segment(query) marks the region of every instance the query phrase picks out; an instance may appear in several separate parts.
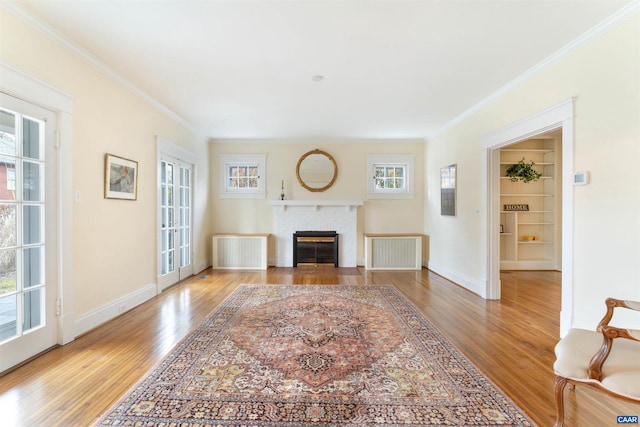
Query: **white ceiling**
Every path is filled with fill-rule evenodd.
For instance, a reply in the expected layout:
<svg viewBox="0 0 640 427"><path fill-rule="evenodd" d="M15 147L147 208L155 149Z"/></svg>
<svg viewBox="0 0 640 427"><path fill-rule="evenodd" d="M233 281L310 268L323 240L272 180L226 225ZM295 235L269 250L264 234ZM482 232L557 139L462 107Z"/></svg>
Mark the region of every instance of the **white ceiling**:
<svg viewBox="0 0 640 427"><path fill-rule="evenodd" d="M406 1L401 0L269 1L133 1L30 0L18 2L17 6L92 56L117 75L188 122L195 129L212 138L429 138L464 113L630 3L626 0L448 0ZM320 83L311 80L316 74L325 77Z"/></svg>

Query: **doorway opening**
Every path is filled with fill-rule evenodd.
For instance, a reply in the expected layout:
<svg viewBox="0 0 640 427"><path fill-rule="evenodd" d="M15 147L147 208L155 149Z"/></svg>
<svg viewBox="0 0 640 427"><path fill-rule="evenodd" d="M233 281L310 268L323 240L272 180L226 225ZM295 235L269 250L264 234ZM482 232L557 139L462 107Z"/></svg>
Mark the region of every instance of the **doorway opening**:
<svg viewBox="0 0 640 427"><path fill-rule="evenodd" d="M571 309L573 301L573 279L572 275L573 243L573 189L572 185L573 163L573 143L574 111L573 98L563 102L483 137L482 146L485 151L483 164L486 180L483 190L486 202L485 209L485 223L483 227L485 246L485 275L486 287L485 298L490 299L500 299L501 286L500 277L501 238L500 231L501 212L504 208L501 204L500 182L501 178L501 149L513 144L542 135L559 133L561 141L562 164L556 168L561 179L561 189L562 199L560 204L561 214L560 226L561 230L560 269L562 273L562 305L560 317L560 331L563 336L571 325Z"/></svg>
<svg viewBox="0 0 640 427"><path fill-rule="evenodd" d="M158 199L157 218L158 246L157 250L158 268L158 293L167 288L193 275L195 253L193 219L193 204L195 165L195 156L171 143L159 139L157 143L158 153Z"/></svg>
<svg viewBox="0 0 640 427"><path fill-rule="evenodd" d="M554 270L561 271L562 226L562 176L561 172L562 158L562 133L559 129L500 148L500 270ZM518 176L517 172L526 166L531 168L532 174Z"/></svg>
<svg viewBox="0 0 640 427"><path fill-rule="evenodd" d="M0 372L24 361L57 344L58 326L56 319L56 302L58 298L58 267L56 245L58 238L58 208L57 167L55 147L57 124L55 113L0 92Z"/></svg>

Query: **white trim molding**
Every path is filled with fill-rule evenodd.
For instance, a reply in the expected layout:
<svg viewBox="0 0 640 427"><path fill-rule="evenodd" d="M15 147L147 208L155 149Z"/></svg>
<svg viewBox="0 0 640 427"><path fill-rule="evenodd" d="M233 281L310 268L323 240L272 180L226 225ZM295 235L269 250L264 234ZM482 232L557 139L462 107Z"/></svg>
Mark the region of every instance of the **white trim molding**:
<svg viewBox="0 0 640 427"><path fill-rule="evenodd" d="M431 261L429 261L426 267L428 269L450 281L486 299L487 298L486 293L487 286L485 281L475 279L459 272L445 267Z"/></svg>
<svg viewBox="0 0 640 427"><path fill-rule="evenodd" d="M95 309L77 318L74 324L74 335L79 336L137 306L149 300L157 295L157 285L155 284L149 284L144 287Z"/></svg>
<svg viewBox="0 0 640 427"><path fill-rule="evenodd" d="M269 204L273 206L277 206L281 207L283 211L286 211L288 207L297 206L302 206L313 207L316 211L323 207L345 207L349 211L358 206L362 206L364 202L361 200L340 200L300 199L295 200L270 200Z"/></svg>
<svg viewBox="0 0 640 427"><path fill-rule="evenodd" d="M557 129L563 121L573 118L573 109L574 99L568 99L556 105L534 114L527 118L511 124L503 128L489 134L482 138L482 148L500 148L504 146L536 136L553 129Z"/></svg>
<svg viewBox="0 0 640 427"><path fill-rule="evenodd" d="M195 165L197 162L197 157L195 154L188 150L169 141L158 136L156 136L156 148L158 152L164 153L172 157L185 163L189 163Z"/></svg>
<svg viewBox="0 0 640 427"><path fill-rule="evenodd" d="M485 136L481 145L485 153L483 157L483 174L486 178L483 182L482 192L485 203L483 210L483 242L484 250L483 274L486 284L486 294L488 299L500 299L500 243L499 222L500 200L500 148L555 129L561 129L562 133L562 261L562 305L560 323L561 337L569 330L572 324L573 298L573 189L574 99L571 98Z"/></svg>

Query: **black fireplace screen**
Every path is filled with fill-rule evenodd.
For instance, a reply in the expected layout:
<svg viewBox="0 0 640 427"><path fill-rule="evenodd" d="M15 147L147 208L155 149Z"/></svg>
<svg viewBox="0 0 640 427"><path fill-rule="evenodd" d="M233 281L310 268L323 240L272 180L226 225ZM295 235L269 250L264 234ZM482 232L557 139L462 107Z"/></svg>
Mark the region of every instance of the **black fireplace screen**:
<svg viewBox="0 0 640 427"><path fill-rule="evenodd" d="M293 267L297 267L300 264L312 264L316 265L323 264L331 264L335 267L339 266L338 254L339 252L339 235L334 231L298 231L293 234Z"/></svg>

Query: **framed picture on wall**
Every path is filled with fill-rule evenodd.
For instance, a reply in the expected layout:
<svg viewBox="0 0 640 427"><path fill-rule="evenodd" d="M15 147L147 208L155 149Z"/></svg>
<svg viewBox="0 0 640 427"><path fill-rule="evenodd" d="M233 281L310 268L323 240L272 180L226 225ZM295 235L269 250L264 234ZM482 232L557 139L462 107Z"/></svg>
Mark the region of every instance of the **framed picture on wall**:
<svg viewBox="0 0 640 427"><path fill-rule="evenodd" d="M105 154L105 172L104 197L108 199L114 199L137 200L138 162L120 157L110 154Z"/></svg>
<svg viewBox="0 0 640 427"><path fill-rule="evenodd" d="M457 165L453 164L440 168L441 186L441 215L452 216L456 216L456 179Z"/></svg>

